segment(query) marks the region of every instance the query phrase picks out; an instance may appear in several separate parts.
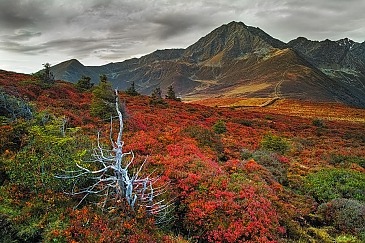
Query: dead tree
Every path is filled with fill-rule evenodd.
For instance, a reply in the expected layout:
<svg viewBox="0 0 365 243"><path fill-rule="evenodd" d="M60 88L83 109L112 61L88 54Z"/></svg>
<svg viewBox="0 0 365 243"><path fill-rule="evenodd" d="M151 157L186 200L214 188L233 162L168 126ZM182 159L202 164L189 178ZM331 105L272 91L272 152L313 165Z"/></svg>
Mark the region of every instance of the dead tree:
<svg viewBox="0 0 365 243"><path fill-rule="evenodd" d="M147 157L135 172L131 174L130 169L134 163L135 155L133 151L127 152L123 151L124 142L122 141L123 129L123 116L119 106L118 94L116 90L116 97L115 108L118 115L119 123L119 131L117 135L117 139L113 141L112 132L113 121L111 118L110 141L112 148L110 151L103 148L100 143L100 132L98 133L97 142L97 146L93 151L93 160L89 162L96 164L98 169L90 169L77 163L78 170L72 171L65 171L65 174L56 177L63 179L77 179L85 176L92 179L93 183L86 187L79 189L75 189L77 184L69 194L74 195L84 195L76 207L80 205L88 195L101 195L104 197L102 205L104 209L110 199L116 202L121 202L125 200L133 212L139 207L144 207L147 213L156 217L156 223L162 223L168 219L166 218L172 204L164 199L157 200L166 192L166 185L159 187L155 187L154 184L158 179L150 177L152 176L140 177L140 173L146 163Z"/></svg>

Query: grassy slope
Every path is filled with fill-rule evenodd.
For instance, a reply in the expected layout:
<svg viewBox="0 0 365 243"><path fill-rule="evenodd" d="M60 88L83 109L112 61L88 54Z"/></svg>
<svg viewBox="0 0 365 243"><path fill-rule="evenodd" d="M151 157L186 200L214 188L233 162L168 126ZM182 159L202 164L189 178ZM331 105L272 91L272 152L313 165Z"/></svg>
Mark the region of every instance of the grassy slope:
<svg viewBox="0 0 365 243"><path fill-rule="evenodd" d="M362 110L357 110L333 104L302 103L298 101L284 100L266 108L219 108L169 101L164 105L149 105L149 98L144 96L130 97L122 93L120 98L126 101L129 118L126 122L124 137L126 150L133 149L140 159L147 155L149 163L148 170L154 170L166 180L171 182L170 196L175 198L176 208L174 214L175 219L167 229L161 231L143 218L136 221L130 219L122 212L119 216L107 214L96 215L91 206L73 211L66 206L75 203L51 191L44 192L44 198L65 201L61 215L66 225L61 227L39 226L39 232L50 239L60 237L68 240L84 241L87 234L91 234L89 241L102 241L103 237L108 240L128 239L131 241L138 238L159 241L183 241L182 237L193 242L198 239L231 242L249 240L254 242L315 240L324 241L349 232L335 228L328 230L322 221L318 222L311 218L318 204L308 191L303 190L306 176L324 168L339 167L365 174L365 169L357 163L365 157L365 124ZM5 89L19 96L27 97L40 111L45 109L59 116L65 115L70 118L69 126L82 126L84 135L94 137L95 128L103 128L107 133L108 123L90 117L89 113L90 93L81 94L70 84L58 82L53 87L41 87L27 75L0 72L0 83ZM33 202L34 194L27 197L20 196L16 198L11 194L5 194L0 201L2 214L7 214L14 224L19 221L10 212L27 210L26 201ZM275 135L290 145L284 155L274 154L268 151L262 152L262 142L267 134ZM227 132L218 135L213 132L212 127L219 120L224 120ZM16 158L17 151L4 150L3 158L10 160ZM6 181L2 189L9 193L11 181ZM131 229L122 231L119 239L115 234L119 227ZM17 202L18 208L10 209L8 201ZM80 222L84 219L91 222L89 226L81 226ZM1 128L1 136L6 136L6 125ZM52 205L56 211L59 207ZM45 202L41 207L47 207Z"/></svg>

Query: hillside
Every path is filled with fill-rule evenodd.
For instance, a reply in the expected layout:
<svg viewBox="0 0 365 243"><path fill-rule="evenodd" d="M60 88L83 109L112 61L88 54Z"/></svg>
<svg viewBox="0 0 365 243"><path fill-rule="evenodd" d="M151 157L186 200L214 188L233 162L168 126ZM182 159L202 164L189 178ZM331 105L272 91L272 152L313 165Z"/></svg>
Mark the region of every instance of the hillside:
<svg viewBox="0 0 365 243"><path fill-rule="evenodd" d="M91 116L92 91L80 92L73 84L58 81L54 84L46 84L29 75L0 71L0 227L2 231L0 242L335 242L364 242L365 174L365 117L362 109L356 109L335 103L318 103L286 99L267 107L212 107L167 100L157 103L147 96L129 96L123 92L119 93L119 99L125 102L123 139L125 152L134 151L135 159L130 168L130 172L138 170L143 162L147 158L140 176L159 177L157 185L166 185L161 199L172 204L171 210L165 217L169 220L156 226L156 215L146 213L143 206L132 212L123 197L108 201L106 208L102 197L89 197L78 206L82 195L63 194L89 185L94 176L73 181L61 180L53 176L71 170L77 170L76 163L93 170L91 159L100 146L106 149L110 148L109 130L110 121ZM32 111L31 116L25 116L17 111L29 106ZM101 144L96 143L97 131L101 131ZM119 130L115 120L114 132Z"/></svg>
<svg viewBox="0 0 365 243"><path fill-rule="evenodd" d="M329 77L337 81L338 85L338 89L344 88L351 89L352 96L360 101L365 97L365 71L364 52L365 42L361 44L348 39L347 38L336 41L324 40L326 41L311 41L302 37L289 42L288 45L295 50Z"/></svg>
<svg viewBox="0 0 365 243"><path fill-rule="evenodd" d="M187 99L197 99L213 97L246 98L252 97L261 98L288 98L330 102L335 101L365 108L365 67L364 44L356 43L347 39L336 41L330 41L316 42L301 38L286 43L274 38L259 28L248 26L240 22L231 22L216 29L185 49L158 50L148 55L116 63L112 63L102 66L85 67L77 61L73 60L56 65L52 68L57 79L74 82L84 75L90 76L93 82L98 83L98 74L106 74L115 88L126 89L134 82L138 91L144 94L149 94L158 86L165 92L168 86L173 85L180 97Z"/></svg>

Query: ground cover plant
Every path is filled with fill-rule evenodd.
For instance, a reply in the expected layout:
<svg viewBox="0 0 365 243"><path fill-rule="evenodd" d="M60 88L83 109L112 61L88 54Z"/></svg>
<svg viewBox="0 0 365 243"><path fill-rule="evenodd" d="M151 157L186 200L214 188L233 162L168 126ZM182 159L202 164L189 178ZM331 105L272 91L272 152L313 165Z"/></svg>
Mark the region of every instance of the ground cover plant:
<svg viewBox="0 0 365 243"><path fill-rule="evenodd" d="M80 89L77 85L58 81L48 85L32 76L0 71L1 93L15 109L29 108L30 113L14 112L4 112L0 114L0 226L1 231L0 242L334 242L361 242L365 240L363 220L364 196L365 125L359 114L353 119L325 119L322 115L325 104L309 106L306 102L303 108L318 112L289 113L290 100L282 101L281 106L256 107L210 107L162 98L162 102L156 102L150 97L119 92L119 98L124 104L123 112L125 116L123 138L125 151L133 151L135 158L135 168L139 168L148 156L139 175L144 178L152 175L159 180L156 185L167 185L163 199L173 204L166 216L169 220L164 223L157 223L155 217L141 206L132 211L123 197L109 203L108 207L102 207L103 199L95 195L90 195L78 205L83 195L68 195L69 190L86 188L93 179L89 177L66 181L54 177L64 171L77 170L77 162L87 169L96 147L97 135L100 130L100 145L105 151L110 149L110 119L92 112L97 88ZM338 117L354 114L359 110L339 106ZM104 103L99 95L96 105ZM337 109L332 103L327 109ZM118 131L117 123L112 130Z"/></svg>

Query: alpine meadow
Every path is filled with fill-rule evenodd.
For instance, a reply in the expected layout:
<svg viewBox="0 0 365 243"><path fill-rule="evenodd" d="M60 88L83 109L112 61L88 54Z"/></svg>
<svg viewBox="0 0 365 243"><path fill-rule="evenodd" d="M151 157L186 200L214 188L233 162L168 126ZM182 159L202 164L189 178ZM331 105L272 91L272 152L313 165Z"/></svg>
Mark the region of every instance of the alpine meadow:
<svg viewBox="0 0 365 243"><path fill-rule="evenodd" d="M272 243L316 242L365 243L365 42L359 43L349 39L314 41L301 37L285 43L271 36L259 28L248 26L241 22L230 22L219 27L186 48L158 50L146 55L100 66L86 66L74 58L55 65L45 64L41 70L33 74L24 74L0 69L0 242L73 242L169 242L173 243L204 242L251 242Z"/></svg>

